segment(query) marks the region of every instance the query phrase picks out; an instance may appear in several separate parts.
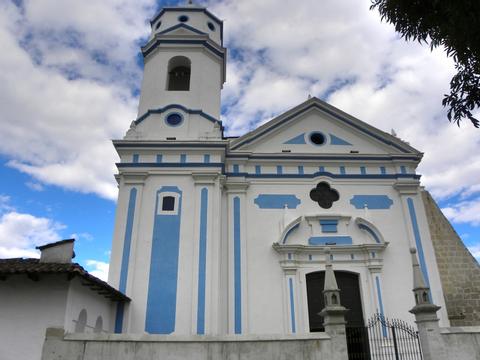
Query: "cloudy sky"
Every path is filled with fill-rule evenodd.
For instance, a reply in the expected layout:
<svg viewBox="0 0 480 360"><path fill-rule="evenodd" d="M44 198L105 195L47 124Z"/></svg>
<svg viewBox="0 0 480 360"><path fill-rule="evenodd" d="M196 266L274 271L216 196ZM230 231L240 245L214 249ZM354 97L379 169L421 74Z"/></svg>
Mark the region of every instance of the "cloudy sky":
<svg viewBox="0 0 480 360"><path fill-rule="evenodd" d="M107 273L117 190L113 176L117 157L109 139L121 138L136 115L142 71L142 59L138 51L150 32L149 21L162 6L175 5L178 1L132 0L2 0L0 4L0 226L0 257L38 256L34 246L65 238L76 237L77 261L95 274L104 277ZM426 154L419 170L424 185L432 193L472 253L480 260L480 160L476 157L480 144L480 132L466 122L459 128L448 123L441 101L454 71L453 63L440 49L430 52L429 47L399 40L392 26L381 22L377 13L369 10L370 0L234 0L218 1L203 1L214 14L225 21L225 44L229 51L227 82L222 94L222 116L228 135L240 135L305 100L310 93L387 132L394 129L398 135Z"/></svg>

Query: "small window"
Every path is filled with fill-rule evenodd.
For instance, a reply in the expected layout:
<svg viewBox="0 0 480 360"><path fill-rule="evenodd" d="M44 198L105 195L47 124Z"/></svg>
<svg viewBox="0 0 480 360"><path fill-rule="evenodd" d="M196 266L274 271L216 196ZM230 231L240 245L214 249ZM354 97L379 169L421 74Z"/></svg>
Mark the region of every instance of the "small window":
<svg viewBox="0 0 480 360"><path fill-rule="evenodd" d="M94 329L94 333L101 333L103 330L103 320L101 316L98 316L96 320L95 326Z"/></svg>
<svg viewBox="0 0 480 360"><path fill-rule="evenodd" d="M164 198L163 196L162 207L162 211L174 211L175 207L175 198L172 196L165 196Z"/></svg>
<svg viewBox="0 0 480 360"><path fill-rule="evenodd" d="M172 113L168 115L167 115L165 119L166 123L171 126L178 126L183 122L183 118L181 114L176 113Z"/></svg>
<svg viewBox="0 0 480 360"><path fill-rule="evenodd" d="M178 21L183 22L187 22L189 19L189 17L185 15L182 15L178 17Z"/></svg>
<svg viewBox="0 0 480 360"><path fill-rule="evenodd" d="M161 22L160 20L156 25L155 28L155 30L158 30L160 27L162 23Z"/></svg>
<svg viewBox="0 0 480 360"><path fill-rule="evenodd" d="M78 319L76 322L75 329L75 333L83 333L85 330L86 325L87 321L87 313L85 309L82 309L79 314Z"/></svg>
<svg viewBox="0 0 480 360"><path fill-rule="evenodd" d="M323 134L318 132L315 132L310 134L310 140L313 144L317 145L321 145L325 144L326 140L324 135Z"/></svg>
<svg viewBox="0 0 480 360"><path fill-rule="evenodd" d="M212 22L208 22L207 24L209 29L212 31L215 31L215 26Z"/></svg>

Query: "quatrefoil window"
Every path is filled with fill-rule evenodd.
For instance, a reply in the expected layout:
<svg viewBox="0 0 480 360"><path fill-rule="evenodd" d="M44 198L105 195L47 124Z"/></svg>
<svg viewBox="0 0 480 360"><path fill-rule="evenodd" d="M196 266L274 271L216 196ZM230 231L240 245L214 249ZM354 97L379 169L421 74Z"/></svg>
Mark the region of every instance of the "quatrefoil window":
<svg viewBox="0 0 480 360"><path fill-rule="evenodd" d="M334 189L326 182L319 182L315 188L310 191L310 198L314 201L318 203L321 208L328 209L332 207L332 203L339 200L339 195L338 191Z"/></svg>

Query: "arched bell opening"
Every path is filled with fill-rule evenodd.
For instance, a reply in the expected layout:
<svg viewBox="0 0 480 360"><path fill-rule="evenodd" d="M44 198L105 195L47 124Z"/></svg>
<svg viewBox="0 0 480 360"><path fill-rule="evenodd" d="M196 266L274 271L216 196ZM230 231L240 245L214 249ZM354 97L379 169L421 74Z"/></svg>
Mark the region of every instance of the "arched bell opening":
<svg viewBox="0 0 480 360"><path fill-rule="evenodd" d="M167 91L189 91L190 87L191 67L191 63L190 59L184 56L175 56L169 60L168 68Z"/></svg>

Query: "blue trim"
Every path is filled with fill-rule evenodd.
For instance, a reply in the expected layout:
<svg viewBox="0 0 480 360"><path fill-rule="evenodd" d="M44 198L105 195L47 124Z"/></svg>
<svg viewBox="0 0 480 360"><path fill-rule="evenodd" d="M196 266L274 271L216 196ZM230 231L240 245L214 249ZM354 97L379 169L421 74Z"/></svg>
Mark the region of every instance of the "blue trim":
<svg viewBox="0 0 480 360"><path fill-rule="evenodd" d="M182 142L170 143L166 142L146 143L121 143L114 141L114 146L120 148L156 148L171 147L194 148L203 148L207 149L214 148L226 148L228 144L211 144L205 143L201 144L181 143Z"/></svg>
<svg viewBox="0 0 480 360"><path fill-rule="evenodd" d="M377 234L369 227L367 225L363 224L358 224L359 229L364 230L367 232L372 236L376 243L381 243L381 241Z"/></svg>
<svg viewBox="0 0 480 360"><path fill-rule="evenodd" d="M278 176L279 175L283 174L283 167L281 165L277 165L276 168Z"/></svg>
<svg viewBox="0 0 480 360"><path fill-rule="evenodd" d="M349 245L353 244L352 238L349 236L319 236L315 237L310 237L308 241L309 245Z"/></svg>
<svg viewBox="0 0 480 360"><path fill-rule="evenodd" d="M200 220L199 249L198 281L198 292L197 315L197 334L201 335L205 334L205 302L206 280L206 259L207 237L207 226L208 196L208 189L204 187L201 191Z"/></svg>
<svg viewBox="0 0 480 360"><path fill-rule="evenodd" d="M239 166L238 164L234 164L233 167L233 172L238 174L239 172Z"/></svg>
<svg viewBox="0 0 480 360"><path fill-rule="evenodd" d="M360 173L363 175L367 174L366 173L366 167L365 166L361 166L360 169Z"/></svg>
<svg viewBox="0 0 480 360"><path fill-rule="evenodd" d="M384 309L382 299L380 284L379 278L377 275L375 278L376 283L378 302L379 300L380 313L382 317L383 319L384 317ZM382 325L382 332L384 337L387 337L387 330L385 326L386 325Z"/></svg>
<svg viewBox="0 0 480 360"><path fill-rule="evenodd" d="M298 165L298 174L303 175L304 173L304 168L301 164L299 167Z"/></svg>
<svg viewBox="0 0 480 360"><path fill-rule="evenodd" d="M193 27L183 23L181 23L175 25L160 32L155 33L161 35L162 35L175 30L179 28L184 28L193 32L200 35L207 35L207 34Z"/></svg>
<svg viewBox="0 0 480 360"><path fill-rule="evenodd" d="M430 285L427 267L423 249L420 233L417 220L415 208L412 198L407 198L407 203L413 231L417 250L419 258L420 267L426 282L426 286L430 287Z"/></svg>
<svg viewBox="0 0 480 360"><path fill-rule="evenodd" d="M385 209L389 209L393 204L393 200L386 195L355 195L350 199L350 204L354 206L357 209L364 209L366 204L368 209L372 210Z"/></svg>
<svg viewBox="0 0 480 360"><path fill-rule="evenodd" d="M343 116L323 106L316 103L313 103L308 106L285 118L273 125L267 128L260 132L256 135L244 140L240 142L236 145L232 147L232 150L236 149L241 146L249 143L261 136L269 132L301 114L308 111L312 108L316 108L321 111L326 113L343 122L346 123L360 131L367 134L380 141L388 145L392 146L405 153L410 153L410 151L376 134L375 134ZM247 136L247 134L243 136Z"/></svg>
<svg viewBox="0 0 480 360"><path fill-rule="evenodd" d="M261 166L259 165L255 165L255 174L260 175L261 173Z"/></svg>
<svg viewBox="0 0 480 360"><path fill-rule="evenodd" d="M351 161L360 160L364 162L367 161L378 161L407 160L418 161L420 157L410 156L372 156L355 154L355 156L349 155L327 155L329 154L319 155L314 154L308 155L294 155L290 154L274 155L265 155L245 154L241 154L229 153L226 157L227 159L231 158L232 159L236 158L249 159L276 160L346 160Z"/></svg>
<svg viewBox="0 0 480 360"><path fill-rule="evenodd" d="M291 227L286 233L282 241L282 244L285 244L288 238L294 230L298 229L300 224L298 222L297 224Z"/></svg>
<svg viewBox="0 0 480 360"><path fill-rule="evenodd" d="M139 161L139 154L133 154L132 157L132 163L138 163Z"/></svg>
<svg viewBox="0 0 480 360"><path fill-rule="evenodd" d="M203 161L205 163L210 163L210 154L204 154Z"/></svg>
<svg viewBox="0 0 480 360"><path fill-rule="evenodd" d="M292 278L290 276L289 281L289 285L290 303L290 307L291 323L291 327L292 333L296 333L295 313L294 293L293 284Z"/></svg>
<svg viewBox="0 0 480 360"><path fill-rule="evenodd" d="M126 292L126 285L128 276L129 262L132 234L133 230L134 216L135 211L137 190L136 188L131 188L129 196L129 200L127 213L126 228L124 238L122 258L120 275L119 286L119 291L125 294Z"/></svg>
<svg viewBox="0 0 480 360"><path fill-rule="evenodd" d="M214 123L220 124L223 130L222 122L212 116L205 113L201 110L189 109L181 105L177 104L171 104L162 108L154 109L150 109L136 120L135 119L135 124L138 125L149 116L152 114L161 114L171 109L179 109L189 114L199 115L208 120ZM210 147L215 145L202 144L201 146Z"/></svg>
<svg viewBox="0 0 480 360"><path fill-rule="evenodd" d="M161 154L157 154L156 157L156 163L162 163L163 157L163 155Z"/></svg>
<svg viewBox="0 0 480 360"><path fill-rule="evenodd" d="M306 144L305 137L305 133L302 133L284 142L283 144Z"/></svg>
<svg viewBox="0 0 480 360"><path fill-rule="evenodd" d="M114 333L118 334L122 333L123 329L124 308L124 302L117 302L116 311L115 321L114 328Z"/></svg>
<svg viewBox="0 0 480 360"><path fill-rule="evenodd" d="M204 162L198 163L186 163L188 162L182 163L166 163L168 162L160 163L150 163L118 163L115 165L119 168L143 167L217 167L224 168L224 163L202 163Z"/></svg>
<svg viewBox="0 0 480 360"><path fill-rule="evenodd" d="M225 62L225 53L220 51L209 43L208 40L174 40L158 39L158 38L153 41L153 43L149 43L142 47L141 49L144 59L152 52L161 44L185 44L202 45L212 53L220 58Z"/></svg>
<svg viewBox="0 0 480 360"><path fill-rule="evenodd" d="M343 175L347 174L346 173L345 168L345 166L340 166L339 171L340 169L340 174Z"/></svg>
<svg viewBox="0 0 480 360"><path fill-rule="evenodd" d="M151 259L149 276L147 302L146 314L145 331L154 334L168 334L174 332L175 328L177 289L178 265L180 238L180 233L182 198L182 192L177 186L164 186L156 192L156 201L152 239ZM162 205L159 200L160 194L166 192L174 192L179 194L176 214L158 214L159 210Z"/></svg>
<svg viewBox="0 0 480 360"><path fill-rule="evenodd" d="M401 166L400 168L401 172L401 174L407 174L407 171L405 166Z"/></svg>
<svg viewBox="0 0 480 360"><path fill-rule="evenodd" d="M358 174L333 174L329 172L317 172L313 174L306 174L302 175L298 174L258 174L240 173L236 174L227 172L226 175L234 177L237 176L253 178L315 178L320 176L324 176L332 178L347 179L394 179L407 178L420 179L421 175L408 174L404 175L400 174L383 175L375 174L368 174L364 175ZM120 167L131 167L132 164L127 163L117 164L122 166Z"/></svg>
<svg viewBox="0 0 480 360"><path fill-rule="evenodd" d="M381 166L380 169L381 174L383 175L387 174L386 169L386 167L385 166Z"/></svg>
<svg viewBox="0 0 480 360"><path fill-rule="evenodd" d="M319 166L319 172L324 173L325 171L325 167L323 166Z"/></svg>
<svg viewBox="0 0 480 360"><path fill-rule="evenodd" d="M235 196L233 200L234 240L234 321L234 330L235 334L242 334L242 297L241 274L241 237L240 202L240 198Z"/></svg>
<svg viewBox="0 0 480 360"><path fill-rule="evenodd" d="M320 220L320 224L322 233L335 233L337 232L338 220Z"/></svg>
<svg viewBox="0 0 480 360"><path fill-rule="evenodd" d="M332 134L328 134L330 135L330 144L333 145L349 145L351 146L352 144Z"/></svg>
<svg viewBox="0 0 480 360"><path fill-rule="evenodd" d="M254 199L254 203L261 209L284 209L286 204L288 209L296 209L301 202L302 201L292 194L260 194Z"/></svg>
<svg viewBox="0 0 480 360"><path fill-rule="evenodd" d="M292 255L293 254L289 253L287 255L288 260L291 260L292 259Z"/></svg>
<svg viewBox="0 0 480 360"><path fill-rule="evenodd" d="M185 164L187 161L187 155L185 154L180 154L180 163Z"/></svg>

